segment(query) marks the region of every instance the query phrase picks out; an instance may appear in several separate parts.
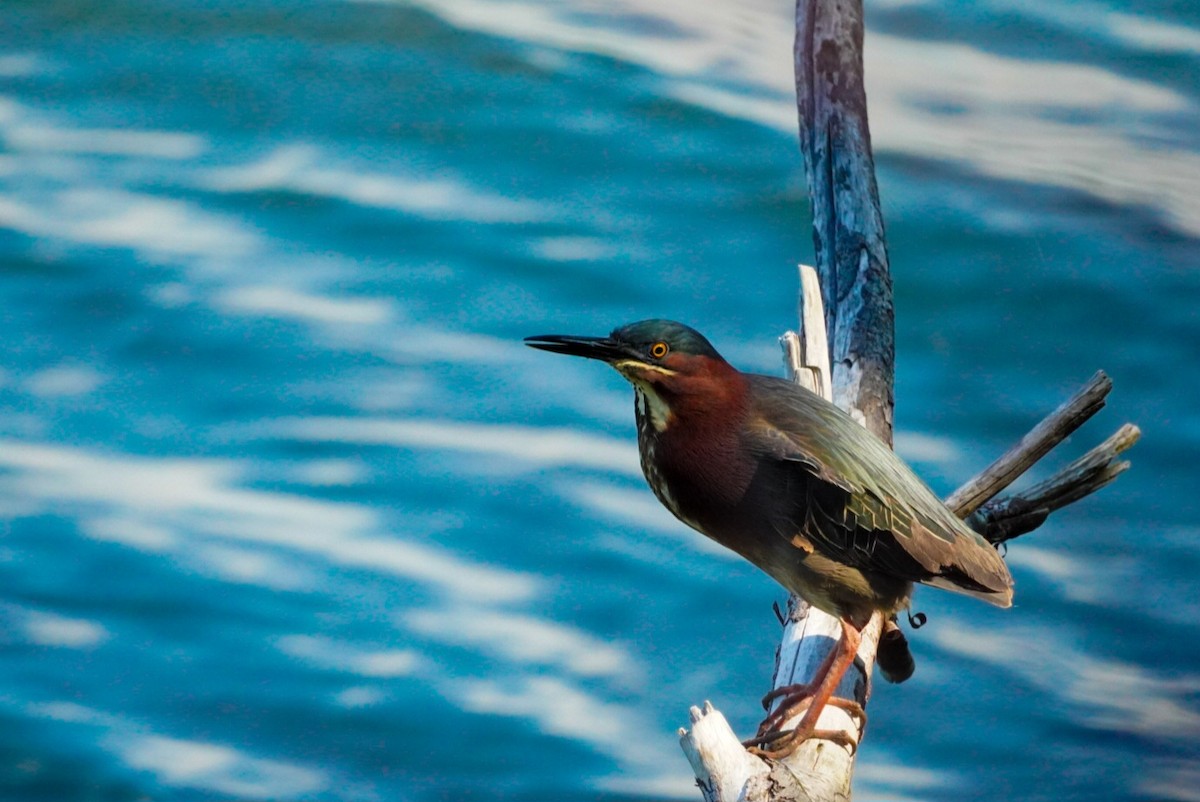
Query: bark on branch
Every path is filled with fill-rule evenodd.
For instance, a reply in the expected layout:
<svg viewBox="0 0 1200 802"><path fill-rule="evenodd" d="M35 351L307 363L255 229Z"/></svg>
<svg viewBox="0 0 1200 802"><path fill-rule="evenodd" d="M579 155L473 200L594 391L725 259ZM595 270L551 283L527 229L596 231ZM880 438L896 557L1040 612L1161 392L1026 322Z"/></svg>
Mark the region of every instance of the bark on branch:
<svg viewBox="0 0 1200 802"><path fill-rule="evenodd" d="M1049 478L1019 493L986 503L967 519L968 523L993 543L1000 544L1031 531L1041 524L1050 513L1085 497L1108 485L1130 466L1130 462L1118 458L1140 438L1140 429L1135 425L1127 423L1105 441L1059 471Z"/></svg>
<svg viewBox="0 0 1200 802"><path fill-rule="evenodd" d="M1112 381L1100 370L1083 387L1044 419L1003 455L946 499L947 506L993 543L999 544L1029 532L1041 525L1050 513L1095 492L1110 483L1131 464L1117 458L1139 440L1139 428L1127 423L1106 441L1044 481L1020 492L999 498L994 498L1101 409L1112 387Z"/></svg>
<svg viewBox="0 0 1200 802"><path fill-rule="evenodd" d="M946 499L947 506L960 517L965 518L1003 490L1103 407L1107 396L1112 388L1111 378L1099 370L1079 391L1043 420L1003 455Z"/></svg>

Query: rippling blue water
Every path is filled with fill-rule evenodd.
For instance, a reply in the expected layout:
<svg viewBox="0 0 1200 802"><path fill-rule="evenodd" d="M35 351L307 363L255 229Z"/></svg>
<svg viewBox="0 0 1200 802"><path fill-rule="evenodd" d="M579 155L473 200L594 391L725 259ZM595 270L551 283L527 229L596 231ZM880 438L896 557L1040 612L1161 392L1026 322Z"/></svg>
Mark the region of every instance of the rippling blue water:
<svg viewBox="0 0 1200 802"><path fill-rule="evenodd" d="M612 372L525 350L518 338L542 331L601 333L628 319L662 315L695 323L741 367L778 371L777 334L794 323L794 262L812 255L791 99L788 2L423 0L419 3L11 0L0 7L0 281L5 359L0 381L0 787L9 799L237 798L350 800L696 798L675 734L690 705L711 697L742 733L753 726L777 634L770 609L778 588L670 519L642 486L636 463L629 389ZM860 799L1200 799L1200 547L1198 362L1200 358L1200 6L1175 2L869 3L868 84L898 304L898 448L944 493L988 462L1098 367L1117 383L1108 410L1064 448L1063 461L1130 419L1145 429L1132 472L1011 549L1019 602L1008 613L924 590L916 602L932 621L914 637L919 673L903 687L877 687L857 780Z"/></svg>

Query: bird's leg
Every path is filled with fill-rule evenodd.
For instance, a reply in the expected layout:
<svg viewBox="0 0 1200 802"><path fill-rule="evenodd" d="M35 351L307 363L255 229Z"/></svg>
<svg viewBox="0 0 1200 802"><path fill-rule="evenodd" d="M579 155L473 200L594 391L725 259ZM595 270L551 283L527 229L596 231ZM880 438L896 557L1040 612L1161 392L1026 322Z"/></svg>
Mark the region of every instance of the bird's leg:
<svg viewBox="0 0 1200 802"><path fill-rule="evenodd" d="M796 694L798 698L788 697L782 705L761 724L758 734L744 743L755 754L774 759L790 755L806 740L813 737L834 741L850 747L856 746L855 740L845 732L816 730L817 720L827 703L839 707L860 719L860 732L865 723L865 713L857 702L833 698L833 693L856 656L861 637L859 630L843 619L842 624L842 637L823 665L824 673L819 671L814 680L817 685L814 691L807 691L812 686L802 686L805 692ZM778 727L802 711L804 715L794 729L781 732Z"/></svg>
<svg viewBox="0 0 1200 802"><path fill-rule="evenodd" d="M813 681L806 683L797 683L778 687L767 693L761 700L764 710L769 710L772 702L777 699L784 698L777 710L793 706L814 693L818 681L829 669L838 651L838 643L827 653L813 675ZM768 716L764 724L774 716Z"/></svg>
<svg viewBox="0 0 1200 802"><path fill-rule="evenodd" d="M826 675L839 652L840 640L825 656L813 674L812 681L805 683L796 683L778 687L767 693L762 699L764 710L770 711L773 701L780 700L774 712L769 712L758 727L755 738L747 741L743 744L748 746L762 738L767 733L776 731L789 719L799 714L815 693L821 679Z"/></svg>
<svg viewBox="0 0 1200 802"><path fill-rule="evenodd" d="M840 637L823 659L813 674L813 679L807 683L800 683L782 686L773 690L764 696L762 702L765 709L769 709L772 702L783 697L773 713L769 714L760 724L756 736L761 737L766 733L776 730L788 720L800 714L808 705L814 695L819 689L820 683L830 670L836 658L842 653L842 641Z"/></svg>

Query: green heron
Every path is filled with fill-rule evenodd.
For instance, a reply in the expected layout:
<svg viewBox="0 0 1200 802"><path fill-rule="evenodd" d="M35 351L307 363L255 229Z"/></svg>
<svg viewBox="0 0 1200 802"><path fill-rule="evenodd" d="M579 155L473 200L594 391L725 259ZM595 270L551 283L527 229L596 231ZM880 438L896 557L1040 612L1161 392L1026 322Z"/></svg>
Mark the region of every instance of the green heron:
<svg viewBox="0 0 1200 802"><path fill-rule="evenodd" d="M656 496L679 520L752 562L785 588L841 620L842 634L811 683L780 689L770 695L787 697L747 743L771 758L788 754L808 737L837 737L815 729L817 720L826 703L844 707L865 721L861 706L832 696L855 657L862 630L876 611L890 621L909 605L914 582L970 595L1001 607L1011 607L1013 581L996 548L956 517L891 449L834 404L782 378L740 372L728 363L699 332L675 321L645 320L616 329L607 337L548 335L525 338L529 347L600 360L612 366L633 385L641 469ZM891 677L880 653L880 668L889 679L900 682L913 670L906 646ZM782 724L804 710L795 729L781 733Z"/></svg>

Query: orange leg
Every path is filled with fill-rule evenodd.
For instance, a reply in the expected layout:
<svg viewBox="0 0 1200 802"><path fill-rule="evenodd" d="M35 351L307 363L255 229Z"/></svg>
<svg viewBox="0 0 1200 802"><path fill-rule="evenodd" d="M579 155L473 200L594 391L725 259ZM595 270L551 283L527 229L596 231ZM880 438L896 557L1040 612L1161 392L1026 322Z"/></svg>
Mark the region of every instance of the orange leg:
<svg viewBox="0 0 1200 802"><path fill-rule="evenodd" d="M800 683L783 686L772 690L763 697L761 702L765 710L769 710L772 702L777 699L784 698L778 709L792 706L801 699L810 697L814 694L816 682L828 672L839 650L840 642L827 653L822 662L813 674L814 681L809 683ZM764 721L764 725L774 717L769 715Z"/></svg>
<svg viewBox="0 0 1200 802"><path fill-rule="evenodd" d="M776 689L763 700L767 703L781 695L786 696L778 709L763 721L756 736L744 742L755 754L774 759L790 755L807 739L815 737L853 746L853 740L844 732L816 730L816 723L825 706L829 704L845 709L865 725L865 713L856 701L833 698L833 694L844 675L854 661L861 638L859 630L844 620L842 622L842 637L818 670L812 683ZM786 731L778 729L787 721L802 712L803 716L794 729Z"/></svg>

